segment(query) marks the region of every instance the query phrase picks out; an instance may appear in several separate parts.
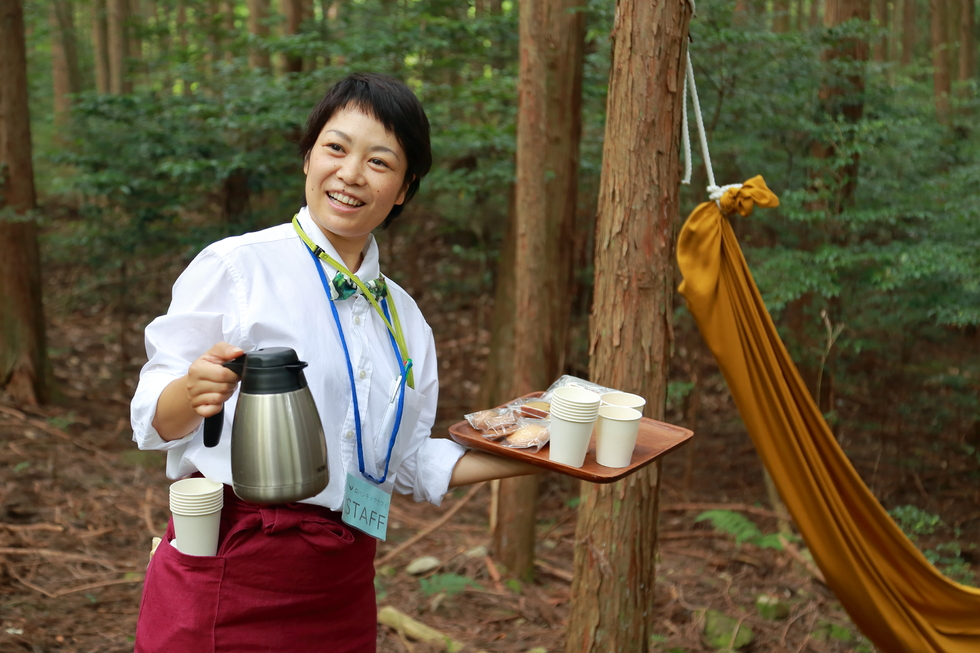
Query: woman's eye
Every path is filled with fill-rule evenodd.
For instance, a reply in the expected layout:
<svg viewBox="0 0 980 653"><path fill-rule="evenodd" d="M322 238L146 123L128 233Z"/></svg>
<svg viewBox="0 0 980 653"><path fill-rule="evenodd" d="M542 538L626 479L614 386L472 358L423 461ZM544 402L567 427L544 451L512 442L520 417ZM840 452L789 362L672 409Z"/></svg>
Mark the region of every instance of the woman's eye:
<svg viewBox="0 0 980 653"><path fill-rule="evenodd" d="M376 158L369 160L372 164L381 166L385 167L389 167L386 162L380 159Z"/></svg>
<svg viewBox="0 0 980 653"><path fill-rule="evenodd" d="M343 152L343 148L338 144L334 143L329 143L325 146L330 150L336 152Z"/></svg>

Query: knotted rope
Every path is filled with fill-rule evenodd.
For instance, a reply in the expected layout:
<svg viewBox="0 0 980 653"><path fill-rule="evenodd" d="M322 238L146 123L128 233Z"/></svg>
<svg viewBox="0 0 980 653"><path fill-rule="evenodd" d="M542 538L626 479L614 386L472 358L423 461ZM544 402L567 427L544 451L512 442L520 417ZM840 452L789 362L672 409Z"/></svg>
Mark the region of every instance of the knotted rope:
<svg viewBox="0 0 980 653"><path fill-rule="evenodd" d="M688 49L686 73L684 78L682 116L682 134L685 165L684 177L681 183L690 184L692 173L692 158L690 134L687 106L688 89L690 89L698 133L708 181L707 191L710 199L720 205L720 200L728 190L741 188L743 184L732 184L719 187L715 181L701 109L697 92L690 52Z"/></svg>

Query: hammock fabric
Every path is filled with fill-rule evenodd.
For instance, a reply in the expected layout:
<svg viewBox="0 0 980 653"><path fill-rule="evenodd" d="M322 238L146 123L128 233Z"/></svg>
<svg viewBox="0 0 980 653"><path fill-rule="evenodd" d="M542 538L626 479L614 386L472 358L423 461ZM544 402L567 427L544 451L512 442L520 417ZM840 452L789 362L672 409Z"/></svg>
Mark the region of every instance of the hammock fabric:
<svg viewBox="0 0 980 653"><path fill-rule="evenodd" d="M778 336L727 219L734 212L747 217L755 206L778 206L778 200L759 175L738 188L729 188L718 202L701 203L688 218L679 236L677 256L683 279L680 289L703 336L716 359L756 448L822 573L858 628L884 653L980 653L980 591L946 579L929 563L883 509L856 472L837 443Z"/></svg>

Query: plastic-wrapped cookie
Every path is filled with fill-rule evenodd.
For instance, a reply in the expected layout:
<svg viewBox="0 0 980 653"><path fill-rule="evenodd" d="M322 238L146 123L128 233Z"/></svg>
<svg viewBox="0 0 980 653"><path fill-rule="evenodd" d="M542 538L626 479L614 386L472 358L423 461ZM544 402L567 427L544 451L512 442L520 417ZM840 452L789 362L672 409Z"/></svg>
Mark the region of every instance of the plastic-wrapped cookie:
<svg viewBox="0 0 980 653"><path fill-rule="evenodd" d="M518 408L523 416L531 418L546 419L550 417L550 405L548 402L538 401L533 401L523 404Z"/></svg>
<svg viewBox="0 0 980 653"><path fill-rule="evenodd" d="M548 442L549 436L549 430L547 425L531 423L526 423L505 438L503 442L506 446L514 448L534 448L539 449Z"/></svg>
<svg viewBox="0 0 980 653"><path fill-rule="evenodd" d="M466 415L466 419L474 429L478 430L491 439L499 439L513 432L518 428L516 418L511 410L505 408L501 409L489 409Z"/></svg>

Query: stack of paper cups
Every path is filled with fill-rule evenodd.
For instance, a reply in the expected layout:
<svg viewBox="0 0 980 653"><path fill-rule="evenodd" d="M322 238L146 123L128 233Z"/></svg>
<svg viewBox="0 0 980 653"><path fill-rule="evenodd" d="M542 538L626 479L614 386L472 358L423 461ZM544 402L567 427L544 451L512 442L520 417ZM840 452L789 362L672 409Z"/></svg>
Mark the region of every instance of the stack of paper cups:
<svg viewBox="0 0 980 653"><path fill-rule="evenodd" d="M224 489L222 484L203 478L190 478L175 482L170 487L170 506L174 522L175 538L173 545L185 554L200 556L214 556L217 552L221 511L223 506Z"/></svg>
<svg viewBox="0 0 980 653"><path fill-rule="evenodd" d="M556 389L552 394L550 409L551 420L550 433L550 460L574 467L581 467L584 463L585 457L589 447L593 426L597 418L600 402L599 395L583 388L565 386Z"/></svg>

